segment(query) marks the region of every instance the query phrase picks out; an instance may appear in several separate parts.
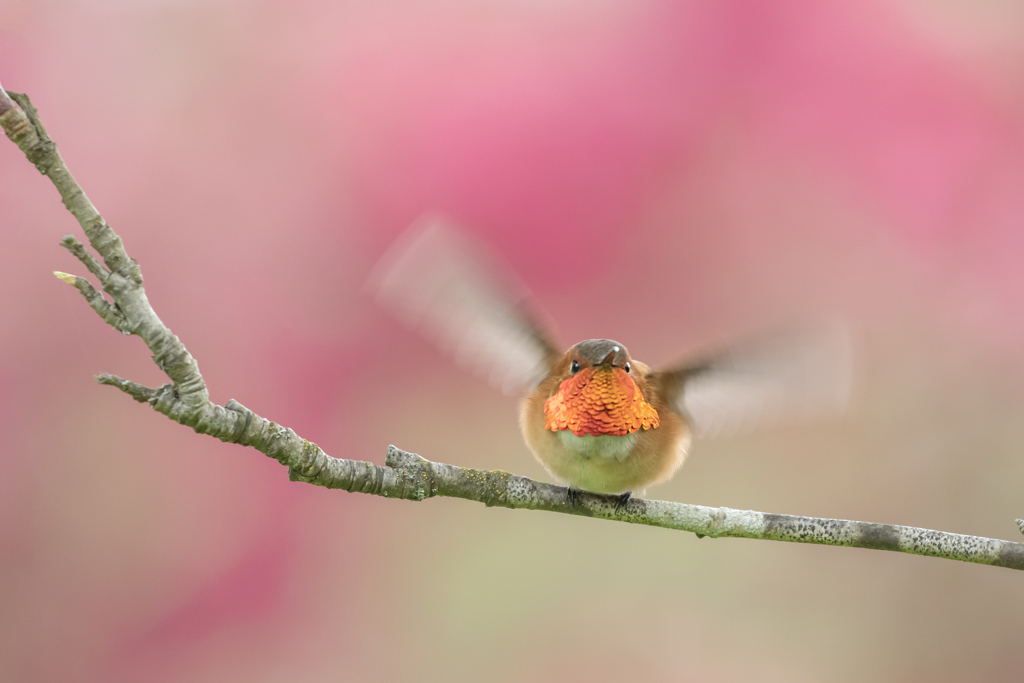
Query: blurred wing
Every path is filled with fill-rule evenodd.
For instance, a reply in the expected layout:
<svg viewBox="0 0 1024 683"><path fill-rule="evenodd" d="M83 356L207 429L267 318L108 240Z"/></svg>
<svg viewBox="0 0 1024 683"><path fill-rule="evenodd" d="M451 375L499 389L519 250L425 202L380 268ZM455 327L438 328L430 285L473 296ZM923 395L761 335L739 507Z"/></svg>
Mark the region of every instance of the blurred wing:
<svg viewBox="0 0 1024 683"><path fill-rule="evenodd" d="M671 406L687 417L695 437L706 437L749 430L785 418L799 418L842 409L847 402L852 384L852 345L847 327L838 321L810 328L762 338L729 347L699 363L660 373Z"/></svg>
<svg viewBox="0 0 1024 683"><path fill-rule="evenodd" d="M527 312L524 304L529 293L524 284L486 249L441 216L429 215L420 218L395 242L371 273L369 286L376 294L377 300L411 326L420 328L427 336L435 338L442 349L453 354L455 360L509 394L529 391L546 375L556 351Z"/></svg>

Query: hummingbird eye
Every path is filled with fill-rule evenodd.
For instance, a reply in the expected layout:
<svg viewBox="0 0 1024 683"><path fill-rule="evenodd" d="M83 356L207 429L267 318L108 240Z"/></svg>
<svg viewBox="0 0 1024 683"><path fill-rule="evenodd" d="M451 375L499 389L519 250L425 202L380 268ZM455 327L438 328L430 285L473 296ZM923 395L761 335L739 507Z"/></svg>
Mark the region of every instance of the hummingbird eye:
<svg viewBox="0 0 1024 683"><path fill-rule="evenodd" d="M625 372L629 373L631 367L629 362L627 361L624 366L624 368Z"/></svg>
<svg viewBox="0 0 1024 683"><path fill-rule="evenodd" d="M571 373L574 374L578 373L580 369L580 365L578 361L577 360L573 360L571 366Z"/></svg>

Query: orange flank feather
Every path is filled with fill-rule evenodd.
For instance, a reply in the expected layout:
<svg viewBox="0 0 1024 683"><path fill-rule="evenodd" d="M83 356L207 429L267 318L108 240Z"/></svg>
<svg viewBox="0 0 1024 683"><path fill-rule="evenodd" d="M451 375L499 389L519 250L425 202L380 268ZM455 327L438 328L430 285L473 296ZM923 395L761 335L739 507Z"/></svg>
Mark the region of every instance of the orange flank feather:
<svg viewBox="0 0 1024 683"><path fill-rule="evenodd" d="M622 436L635 433L641 429L653 429L659 427L660 419L655 408L645 400L641 391L633 380L623 369L615 367L588 367L560 383L559 391L544 403L544 428L553 431L569 430L576 436L591 435L595 436L610 435Z"/></svg>

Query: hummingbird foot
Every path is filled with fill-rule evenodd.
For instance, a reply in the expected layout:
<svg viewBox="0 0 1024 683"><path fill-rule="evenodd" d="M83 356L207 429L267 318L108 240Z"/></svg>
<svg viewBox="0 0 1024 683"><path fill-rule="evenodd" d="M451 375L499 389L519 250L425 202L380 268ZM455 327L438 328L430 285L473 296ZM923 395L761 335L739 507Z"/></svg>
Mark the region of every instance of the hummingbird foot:
<svg viewBox="0 0 1024 683"><path fill-rule="evenodd" d="M632 492L626 492L617 496L616 497L615 512L620 513L626 511L628 504L632 497Z"/></svg>
<svg viewBox="0 0 1024 683"><path fill-rule="evenodd" d="M568 486L566 495L568 504L573 508L577 507L579 500L581 490L571 486Z"/></svg>

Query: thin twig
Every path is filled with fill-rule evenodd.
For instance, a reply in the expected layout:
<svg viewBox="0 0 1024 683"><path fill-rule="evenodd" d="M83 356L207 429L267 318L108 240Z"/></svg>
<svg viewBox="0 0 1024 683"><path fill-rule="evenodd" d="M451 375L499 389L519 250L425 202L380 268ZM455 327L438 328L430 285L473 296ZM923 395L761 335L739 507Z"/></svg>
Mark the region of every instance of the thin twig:
<svg viewBox="0 0 1024 683"><path fill-rule="evenodd" d="M252 447L288 467L291 479L331 488L416 501L437 496L464 498L491 506L543 510L689 531L704 537L738 537L889 550L1024 570L1024 544L903 526L764 513L633 498L623 505L617 497L581 492L575 505L569 502L567 489L496 470L479 470L432 462L390 446L384 466L332 457L291 430L261 417L232 399L224 407L211 402L194 358L156 315L145 296L139 265L127 255L119 238L91 204L69 172L38 119L35 109L25 95L12 95L19 107L9 107L0 114L0 126L44 175L48 175L109 271L85 257L66 238L64 243L103 283L103 288L113 299L116 309L82 278L59 273L59 277L79 288L102 318L118 329L140 336L153 352L155 362L173 382L155 390L109 374L96 377L101 384L112 385L176 421L226 442Z"/></svg>
<svg viewBox="0 0 1024 683"><path fill-rule="evenodd" d="M61 244L82 262L93 275L97 277L101 284L105 282L109 273L90 252L88 252L84 245L73 236L69 234L62 239Z"/></svg>
<svg viewBox="0 0 1024 683"><path fill-rule="evenodd" d="M156 398L164 388L153 389L108 373L102 373L94 377L99 384L117 387L139 402L145 403Z"/></svg>
<svg viewBox="0 0 1024 683"><path fill-rule="evenodd" d="M78 289L94 311L106 322L116 329L125 334L132 334L124 317L117 307L106 300L85 278L58 271L54 271L55 276Z"/></svg>

